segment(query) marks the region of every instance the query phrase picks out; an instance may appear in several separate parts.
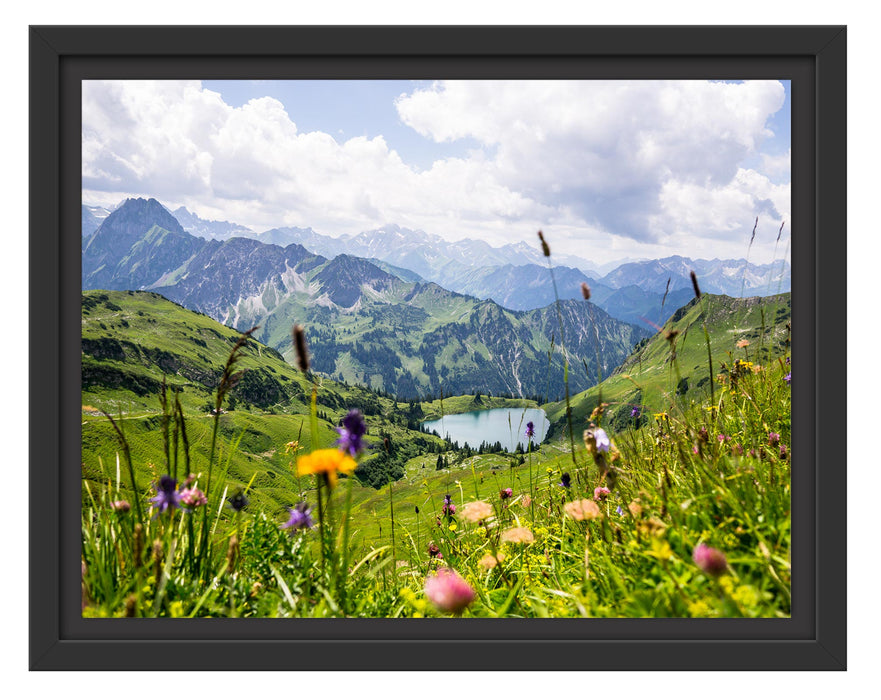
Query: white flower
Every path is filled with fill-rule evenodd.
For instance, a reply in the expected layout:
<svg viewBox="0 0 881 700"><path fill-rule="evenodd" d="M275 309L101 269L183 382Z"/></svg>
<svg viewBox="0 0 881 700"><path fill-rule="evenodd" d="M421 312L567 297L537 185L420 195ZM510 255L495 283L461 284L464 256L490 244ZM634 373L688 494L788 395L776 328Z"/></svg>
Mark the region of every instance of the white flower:
<svg viewBox="0 0 881 700"><path fill-rule="evenodd" d="M611 446L611 442L608 436L604 430L600 428L596 428L594 431L594 436L596 443L596 448L598 452L609 452Z"/></svg>

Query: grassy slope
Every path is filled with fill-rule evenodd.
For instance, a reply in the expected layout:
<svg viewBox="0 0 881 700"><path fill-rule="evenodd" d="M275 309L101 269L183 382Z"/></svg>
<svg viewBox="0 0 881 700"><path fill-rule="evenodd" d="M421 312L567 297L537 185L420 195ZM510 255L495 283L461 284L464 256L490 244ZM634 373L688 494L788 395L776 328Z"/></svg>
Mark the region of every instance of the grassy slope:
<svg viewBox="0 0 881 700"><path fill-rule="evenodd" d="M84 371L94 383L83 390L83 479L93 481L115 478L118 441L101 409L116 417L130 444L141 492L167 470L161 436L161 412L157 390L164 378L170 388L180 388L191 452L191 471L198 474L206 469L214 418L205 411L207 401L213 405L215 380L239 334L203 315L185 309L153 293L89 291L83 295ZM262 408L239 399L237 409L219 416L219 449L222 465L230 454L229 469L230 489L246 485L252 477L256 503L271 513L282 513L300 491L291 469L292 456L285 453L285 444L298 439L302 452L313 449L307 409L313 383L273 350L253 340L246 346L240 366L247 371L239 387L250 381L253 390L259 392L264 381L269 389L280 391L279 400ZM397 443L420 438L440 444L440 440L407 429L398 421L387 418L397 414L395 402L360 387L350 387L318 376L317 408L328 420L318 419L317 448L330 446L338 435L332 429L349 408L360 407L368 416L371 427L368 444L376 443L381 428ZM127 483L125 464L122 465L122 482ZM181 448L179 475L184 472Z"/></svg>
<svg viewBox="0 0 881 700"><path fill-rule="evenodd" d="M787 293L771 297L754 297L739 299L717 295L704 295L704 308L693 300L671 316L660 331L635 351L614 373L599 385L573 396L570 401L576 432L583 428L586 419L597 405L601 393L603 402L609 403L609 420L620 428L629 424L632 407L639 407L642 413L682 410L684 406L710 399L707 347L703 329L703 308L707 309L707 322L715 374L725 373L737 358L762 363L781 354L788 338L787 326L791 315L791 295ZM554 427L559 430L565 424L565 401L543 405ZM671 346L665 334L672 330L678 331L675 341L676 362L671 362ZM737 349L736 343L743 340L750 342L748 347ZM589 364L592 358L584 358Z"/></svg>

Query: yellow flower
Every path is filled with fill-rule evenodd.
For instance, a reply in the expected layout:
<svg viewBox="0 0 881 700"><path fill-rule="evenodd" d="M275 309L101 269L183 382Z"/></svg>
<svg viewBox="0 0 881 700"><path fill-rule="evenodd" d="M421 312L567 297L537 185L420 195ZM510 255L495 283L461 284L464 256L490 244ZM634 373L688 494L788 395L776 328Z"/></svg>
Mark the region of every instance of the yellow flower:
<svg viewBox="0 0 881 700"><path fill-rule="evenodd" d="M564 509L567 514L574 519L579 521L595 519L601 516L600 510L597 504L593 500L584 499L567 503L564 505Z"/></svg>
<svg viewBox="0 0 881 700"><path fill-rule="evenodd" d="M458 528L457 527L455 523L450 523L448 527L448 528L450 531L454 531Z"/></svg>
<svg viewBox="0 0 881 700"><path fill-rule="evenodd" d="M650 551L648 552L650 556L652 556L660 560L666 560L671 558L673 554L672 549L666 541L653 537Z"/></svg>
<svg viewBox="0 0 881 700"><path fill-rule="evenodd" d="M303 476L314 474L325 474L330 488L334 488L337 481L337 472L349 473L355 470L357 464L350 456L334 448L313 451L311 454L299 457L297 461L298 475Z"/></svg>

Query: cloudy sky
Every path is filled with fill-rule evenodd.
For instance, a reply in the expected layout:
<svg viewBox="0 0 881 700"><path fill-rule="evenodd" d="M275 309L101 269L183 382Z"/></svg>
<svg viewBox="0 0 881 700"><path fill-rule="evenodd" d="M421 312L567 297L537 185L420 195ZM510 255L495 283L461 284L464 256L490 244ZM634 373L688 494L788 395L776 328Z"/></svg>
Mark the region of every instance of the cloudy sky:
<svg viewBox="0 0 881 700"><path fill-rule="evenodd" d="M781 221L790 231L790 95L787 81L715 82L689 81L436 81L88 81L83 83L83 202L110 206L129 196L152 196L173 209L182 204L203 218L234 221L259 231L278 226L310 227L327 235L354 233L392 223L450 238L481 238L495 245L522 240L536 243L535 231L542 227L554 248L602 263L625 257L744 257L756 216L760 219L751 260L771 260Z"/></svg>

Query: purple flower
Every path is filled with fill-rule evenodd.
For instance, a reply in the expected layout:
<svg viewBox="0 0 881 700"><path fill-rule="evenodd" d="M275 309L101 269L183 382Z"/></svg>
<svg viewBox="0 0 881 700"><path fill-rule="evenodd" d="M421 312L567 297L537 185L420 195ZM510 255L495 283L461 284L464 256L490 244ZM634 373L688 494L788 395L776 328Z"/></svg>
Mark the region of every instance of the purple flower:
<svg viewBox="0 0 881 700"><path fill-rule="evenodd" d="M770 446L777 446L780 441L780 435L774 432L769 432L768 438L768 442Z"/></svg>
<svg viewBox="0 0 881 700"><path fill-rule="evenodd" d="M475 599L475 592L471 587L456 571L446 569L439 569L437 573L427 578L425 584L425 595L439 611L452 613L458 615Z"/></svg>
<svg viewBox="0 0 881 700"><path fill-rule="evenodd" d="M314 527L314 523L311 517L312 508L308 506L305 502L300 502L293 508L289 508L290 514L290 518L287 523L281 526L284 530L290 528L292 532L301 529L310 529Z"/></svg>
<svg viewBox="0 0 881 700"><path fill-rule="evenodd" d="M791 382L791 372L788 373L788 374L784 376L783 380L788 384L792 383Z"/></svg>
<svg viewBox="0 0 881 700"><path fill-rule="evenodd" d="M342 420L342 426L335 428L340 436L336 443L342 451L347 452L353 457L357 457L364 449L363 437L366 432L366 425L360 411L352 408Z"/></svg>
<svg viewBox="0 0 881 700"><path fill-rule="evenodd" d="M507 488L500 491L500 500L504 500L511 497L513 495L513 491L511 488Z"/></svg>
<svg viewBox="0 0 881 700"><path fill-rule="evenodd" d="M248 505L249 501L243 491L239 491L235 494L227 499L229 507L236 512L240 512Z"/></svg>
<svg viewBox="0 0 881 700"><path fill-rule="evenodd" d="M632 409L630 414L632 418L639 418L641 413L639 407L635 406Z"/></svg>
<svg viewBox="0 0 881 700"><path fill-rule="evenodd" d="M704 543L699 543L693 552L693 559L697 566L705 573L711 576L718 577L727 571L728 565L725 555L720 551L709 546Z"/></svg>
<svg viewBox="0 0 881 700"><path fill-rule="evenodd" d="M616 509L616 513L620 516L622 516L624 515L624 511L622 507L619 504Z"/></svg>
<svg viewBox="0 0 881 700"><path fill-rule="evenodd" d="M526 425L525 434L527 438L533 438L535 434L534 423L530 420Z"/></svg>
<svg viewBox="0 0 881 700"><path fill-rule="evenodd" d="M559 485L565 488L570 488L571 484L571 478L568 472L564 472L561 476L561 481Z"/></svg>
<svg viewBox="0 0 881 700"><path fill-rule="evenodd" d="M603 500L612 493L607 487L601 487L595 488L594 492L594 496L595 500Z"/></svg>
<svg viewBox="0 0 881 700"><path fill-rule="evenodd" d="M597 427L594 431L594 436L596 443L596 448L598 452L609 452L611 445L610 439L603 429Z"/></svg>
<svg viewBox="0 0 881 700"><path fill-rule="evenodd" d="M181 507L181 503L180 494L176 491L177 481L168 475L163 475L155 486L157 495L149 500L158 508L158 514L164 513L167 510L173 510Z"/></svg>
<svg viewBox="0 0 881 700"><path fill-rule="evenodd" d="M456 507L452 502L451 496L447 493L444 498L443 511L443 515L448 517L454 515L456 511Z"/></svg>

